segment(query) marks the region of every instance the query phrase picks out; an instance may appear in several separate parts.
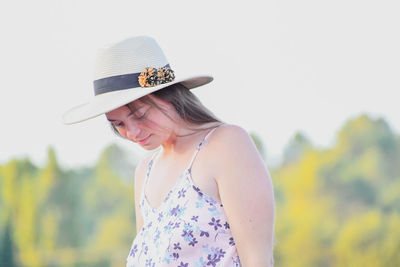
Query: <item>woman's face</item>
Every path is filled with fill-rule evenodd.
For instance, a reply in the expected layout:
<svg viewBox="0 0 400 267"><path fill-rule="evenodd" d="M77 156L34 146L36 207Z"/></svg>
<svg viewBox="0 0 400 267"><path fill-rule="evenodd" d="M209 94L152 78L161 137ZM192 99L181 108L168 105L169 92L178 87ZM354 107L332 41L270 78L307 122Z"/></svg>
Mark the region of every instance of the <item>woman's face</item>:
<svg viewBox="0 0 400 267"><path fill-rule="evenodd" d="M107 119L113 124L120 134L123 137L141 145L143 147L148 150L153 150L170 138L173 130L173 122L162 112L149 104L144 103L139 100L133 101L133 105L135 108L133 113L127 105L118 108L107 113L106 114ZM160 107L166 110L171 117L171 107L173 106L166 102L149 95L154 102Z"/></svg>

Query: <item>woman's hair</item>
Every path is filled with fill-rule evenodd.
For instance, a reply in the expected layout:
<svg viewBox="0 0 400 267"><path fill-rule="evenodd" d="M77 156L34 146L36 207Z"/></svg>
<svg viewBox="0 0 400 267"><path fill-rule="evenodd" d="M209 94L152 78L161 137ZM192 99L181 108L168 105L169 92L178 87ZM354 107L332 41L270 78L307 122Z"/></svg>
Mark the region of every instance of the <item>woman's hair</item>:
<svg viewBox="0 0 400 267"><path fill-rule="evenodd" d="M200 125L204 123L217 122L221 122L211 111L207 109L193 93L181 83L177 83L160 90L154 91L151 95L162 100L169 102L175 109L179 115L181 119L191 124ZM140 101L143 103L148 104L156 108L162 112L168 117L172 119L163 108L158 105L147 95L140 98ZM126 105L133 113L136 109L133 102L126 104ZM111 128L117 135L122 137L119 133L115 126L111 122Z"/></svg>

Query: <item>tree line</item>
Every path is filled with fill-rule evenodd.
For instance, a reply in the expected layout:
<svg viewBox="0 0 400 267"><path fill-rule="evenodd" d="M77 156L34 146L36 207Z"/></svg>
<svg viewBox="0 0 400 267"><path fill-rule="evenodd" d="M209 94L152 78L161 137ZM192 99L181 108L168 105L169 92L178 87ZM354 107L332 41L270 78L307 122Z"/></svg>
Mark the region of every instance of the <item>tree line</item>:
<svg viewBox="0 0 400 267"><path fill-rule="evenodd" d="M301 132L296 133L286 146L282 163L269 170L273 181L276 210L274 259L277 266L400 266L400 154L400 137L396 135L383 118L373 119L365 114L348 120L338 132L335 144L328 148L318 148ZM34 165L28 158L14 159L0 166L0 266L124 266L130 245L136 234L134 206L134 170L138 159L127 157L125 151L116 145L110 145L102 153L94 166L74 169L65 169L60 166L54 148L49 148L46 164L42 167ZM261 140L256 134L250 134L262 154L266 153Z"/></svg>

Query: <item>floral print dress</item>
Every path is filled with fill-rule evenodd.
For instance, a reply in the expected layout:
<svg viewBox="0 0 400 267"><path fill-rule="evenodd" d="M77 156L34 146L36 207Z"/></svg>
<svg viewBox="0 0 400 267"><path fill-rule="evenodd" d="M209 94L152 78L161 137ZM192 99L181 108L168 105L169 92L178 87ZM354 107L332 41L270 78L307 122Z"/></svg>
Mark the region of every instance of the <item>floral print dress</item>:
<svg viewBox="0 0 400 267"><path fill-rule="evenodd" d="M193 267L212 266L241 266L227 217L222 204L200 190L193 182L191 175L191 166L198 152L208 137L218 126L211 130L197 147L188 168L183 172L160 206L156 208L151 207L146 198L144 191L154 158L149 162L145 180L140 199L139 208L144 220L143 226L134 239L127 260L127 267L135 267L148 266L152 267L165 266Z"/></svg>

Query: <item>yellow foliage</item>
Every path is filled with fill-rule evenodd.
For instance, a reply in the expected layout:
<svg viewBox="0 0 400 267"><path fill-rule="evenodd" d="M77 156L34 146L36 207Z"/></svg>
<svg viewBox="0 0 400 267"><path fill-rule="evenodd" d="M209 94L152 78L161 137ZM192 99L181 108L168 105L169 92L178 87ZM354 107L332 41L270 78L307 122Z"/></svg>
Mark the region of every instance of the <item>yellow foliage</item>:
<svg viewBox="0 0 400 267"><path fill-rule="evenodd" d="M356 216L347 222L338 236L334 249L336 256L338 266L398 266L394 262L400 263L400 259L398 255L398 250L400 247L400 218L398 214L394 214L387 216L382 216L381 212L377 210L371 210L359 216Z"/></svg>
<svg viewBox="0 0 400 267"><path fill-rule="evenodd" d="M385 139L389 132L384 128L384 136L378 136L382 131L369 122L367 117L363 116L340 132L339 141L333 148L323 151L310 147L302 152L295 161L287 161L281 168L271 171L276 197L275 246L274 250L276 266L312 267L317 266L400 266L400 217L398 205L400 201L400 177L395 168L389 168L381 162L388 162L379 144L389 147L393 144ZM133 187L120 177L118 158L112 152L104 153L94 169L71 172L65 172L58 168L54 152L50 151L48 164L35 176L16 159L0 167L0 205L4 209L0 215L0 225L9 219L14 229L12 235L18 262L21 266L74 266L80 264L115 266L123 266L135 233L133 215ZM60 229L62 224L70 230ZM397 153L393 147L393 154Z"/></svg>
<svg viewBox="0 0 400 267"><path fill-rule="evenodd" d="M40 244L40 248L47 252L50 252L54 250L56 246L56 241L58 229L57 220L58 222L56 214L52 213L46 213L41 220L41 232L42 234L40 238L41 243Z"/></svg>
<svg viewBox="0 0 400 267"><path fill-rule="evenodd" d="M105 218L101 223L97 232L95 242L97 244L96 249L107 253L114 252L118 252L115 250L123 244L129 243L133 240L134 236L133 237L134 230L130 221L123 215L115 215L109 218ZM133 233L130 235L126 233ZM125 252L128 253L128 251Z"/></svg>
<svg viewBox="0 0 400 267"><path fill-rule="evenodd" d="M41 263L38 255L35 250L36 233L35 224L36 208L37 206L35 200L34 187L32 183L28 177L23 176L22 175L20 185L19 206L17 212L15 224L15 231L16 243L20 251L24 252L20 254L20 261L26 266L39 266Z"/></svg>
<svg viewBox="0 0 400 267"><path fill-rule="evenodd" d="M322 196L319 194L322 183L318 173L324 158L317 151L308 150L297 164L288 165L282 170L276 174L274 184L284 191L284 204L277 206L276 231L277 240L276 251L281 266L294 266L299 267L317 266L322 262L327 261L333 256L328 241L332 240L339 226L334 211L334 200L327 196Z"/></svg>
<svg viewBox="0 0 400 267"><path fill-rule="evenodd" d="M17 179L18 177L17 160L11 161L0 169L1 173L2 183L1 194L3 199L1 200L4 204L5 210L1 213L6 214L14 212L13 206L14 208L17 204L18 198L18 188ZM8 218L4 218L6 222Z"/></svg>

